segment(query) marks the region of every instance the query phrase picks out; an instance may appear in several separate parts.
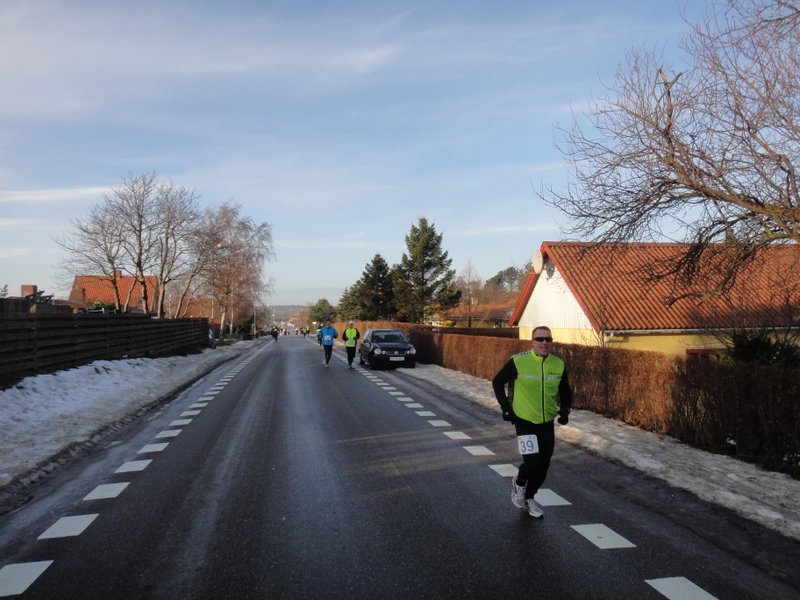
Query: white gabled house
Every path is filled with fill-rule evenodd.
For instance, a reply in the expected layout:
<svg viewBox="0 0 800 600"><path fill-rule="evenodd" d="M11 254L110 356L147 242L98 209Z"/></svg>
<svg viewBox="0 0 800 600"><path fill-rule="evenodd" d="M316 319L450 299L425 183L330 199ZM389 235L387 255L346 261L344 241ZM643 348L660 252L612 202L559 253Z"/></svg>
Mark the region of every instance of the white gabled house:
<svg viewBox="0 0 800 600"><path fill-rule="evenodd" d="M533 267L513 312L509 324L518 327L520 339L529 339L534 326L546 325L551 328L557 341L585 345L597 345L671 353L679 356L714 353L721 349L720 335L734 328L766 329L778 333L800 327L800 246L793 244L775 244L763 249L745 266L732 287L725 293L703 297L703 285L683 286L675 276L656 279L651 277L657 267L672 264L685 249L686 245L664 243L598 244L574 242L544 242L534 256Z"/></svg>

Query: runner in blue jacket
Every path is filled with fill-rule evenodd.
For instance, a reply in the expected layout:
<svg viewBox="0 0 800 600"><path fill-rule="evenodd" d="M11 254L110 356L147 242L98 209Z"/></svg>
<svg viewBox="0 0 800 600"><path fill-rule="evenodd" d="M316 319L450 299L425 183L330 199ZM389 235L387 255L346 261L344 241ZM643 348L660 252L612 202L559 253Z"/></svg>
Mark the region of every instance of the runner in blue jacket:
<svg viewBox="0 0 800 600"><path fill-rule="evenodd" d="M327 319L324 327L321 328L320 333L321 342L324 352L325 359L323 363L327 369L330 360L335 339L338 338L338 333L331 325L330 319Z"/></svg>

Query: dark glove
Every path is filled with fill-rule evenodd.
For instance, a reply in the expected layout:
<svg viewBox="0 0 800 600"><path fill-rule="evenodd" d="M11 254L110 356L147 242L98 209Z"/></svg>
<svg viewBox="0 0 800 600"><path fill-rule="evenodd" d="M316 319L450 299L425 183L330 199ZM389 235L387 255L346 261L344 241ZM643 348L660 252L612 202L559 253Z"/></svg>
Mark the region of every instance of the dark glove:
<svg viewBox="0 0 800 600"><path fill-rule="evenodd" d="M567 412L560 412L557 421L560 425L567 425L569 421L569 413Z"/></svg>
<svg viewBox="0 0 800 600"><path fill-rule="evenodd" d="M517 419L515 413L514 415L513 409L502 409L502 416L504 420L512 423L512 424L516 422Z"/></svg>

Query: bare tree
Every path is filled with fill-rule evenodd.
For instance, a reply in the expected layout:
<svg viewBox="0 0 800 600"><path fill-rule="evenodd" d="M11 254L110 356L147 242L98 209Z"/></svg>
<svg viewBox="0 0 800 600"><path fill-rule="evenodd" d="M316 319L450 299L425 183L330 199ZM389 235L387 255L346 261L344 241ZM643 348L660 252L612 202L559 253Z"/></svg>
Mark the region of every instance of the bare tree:
<svg viewBox="0 0 800 600"><path fill-rule="evenodd" d="M72 231L61 238L56 238L55 242L67 252L59 265L63 273L73 276L83 274L99 274L111 284L116 310L124 309L118 286L117 276L121 271L124 259L122 235L119 222L107 204L93 206L88 216L85 220L77 219L71 221Z"/></svg>
<svg viewBox="0 0 800 600"><path fill-rule="evenodd" d="M157 262L157 256L155 252L157 236L158 202L157 195L159 184L156 172L135 175L130 172L123 180L121 185L103 196L107 211L114 216L119 227L123 252L131 273L139 284L144 311L149 311L151 303L145 276Z"/></svg>
<svg viewBox="0 0 800 600"><path fill-rule="evenodd" d="M795 0L720 0L693 28L682 44L691 63L678 70L647 50L630 51L606 97L596 99L590 112L591 128L582 127L577 120L564 134L561 150L568 158L572 177L566 192L543 189L540 197L571 217L571 234L603 243L670 239L688 242L688 249L678 260L662 267L659 275L678 274L687 284L702 275L697 265L710 263L714 279L708 282L709 291L728 290L739 270L761 247L778 242L800 242L800 198L795 164L800 156L800 3Z"/></svg>
<svg viewBox="0 0 800 600"><path fill-rule="evenodd" d="M168 183L160 183L156 189L156 196L154 221L155 225L154 244L153 252L155 263L157 303L156 316L160 318L165 316L164 307L167 284L193 271L195 266L195 258L191 251L193 247L191 237L196 228L199 214L197 198L193 190Z"/></svg>
<svg viewBox="0 0 800 600"><path fill-rule="evenodd" d="M469 260L466 265L457 278L456 282L457 288L461 293L461 305L465 307L465 311L468 319L468 327L472 328L473 317L475 310L475 304L478 302L480 294L484 286L483 281L476 268Z"/></svg>
<svg viewBox="0 0 800 600"><path fill-rule="evenodd" d="M217 212L213 218L214 226L211 233L211 238L215 239L218 235L220 240L214 247L207 273L208 286L213 294L213 299L220 308L223 326L228 319L229 331L233 331L237 311L241 313L257 304L262 303L262 298L271 292L271 281L264 279L265 263L274 258L273 242L270 223L257 224L252 219L241 216L241 207L229 200Z"/></svg>

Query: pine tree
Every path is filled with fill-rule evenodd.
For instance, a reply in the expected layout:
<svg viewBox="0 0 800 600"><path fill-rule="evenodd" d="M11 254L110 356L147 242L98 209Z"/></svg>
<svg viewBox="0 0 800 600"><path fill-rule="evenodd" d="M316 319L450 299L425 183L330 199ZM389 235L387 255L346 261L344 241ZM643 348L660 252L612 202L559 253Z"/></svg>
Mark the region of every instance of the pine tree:
<svg viewBox="0 0 800 600"><path fill-rule="evenodd" d="M450 268L452 261L442 247L442 234L437 234L434 226L424 217L420 217L417 225L413 225L405 240L408 252L403 254L400 264L393 270L393 278L396 306L398 318L403 321L422 323L442 311L456 306L459 302L461 294L456 285L456 271Z"/></svg>

